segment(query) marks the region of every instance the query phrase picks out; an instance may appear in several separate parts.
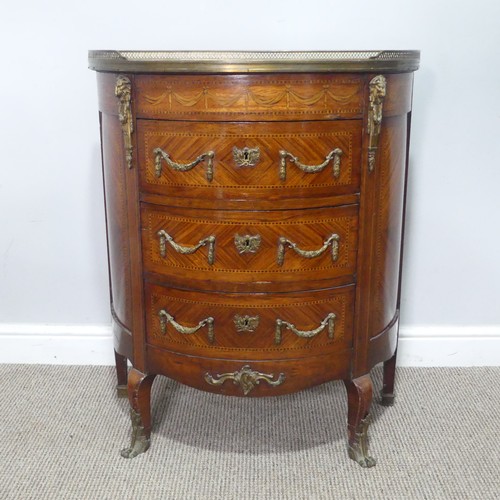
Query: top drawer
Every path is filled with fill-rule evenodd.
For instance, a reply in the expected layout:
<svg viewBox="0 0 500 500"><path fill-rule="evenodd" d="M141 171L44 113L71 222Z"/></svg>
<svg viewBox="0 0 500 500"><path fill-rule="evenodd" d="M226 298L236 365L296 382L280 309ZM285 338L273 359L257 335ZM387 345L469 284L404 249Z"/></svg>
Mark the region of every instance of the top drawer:
<svg viewBox="0 0 500 500"><path fill-rule="evenodd" d="M364 76L359 74L288 74L278 75L236 74L234 75L137 75L134 80L135 94L135 111L138 118L150 118L172 120L217 121L254 121L309 120L327 120L339 118L361 118L363 109Z"/></svg>
<svg viewBox="0 0 500 500"><path fill-rule="evenodd" d="M280 200L293 198L322 197L359 192L361 145L361 121L349 120L322 122L224 123L204 123L138 120L139 161L142 191L171 197L250 200Z"/></svg>

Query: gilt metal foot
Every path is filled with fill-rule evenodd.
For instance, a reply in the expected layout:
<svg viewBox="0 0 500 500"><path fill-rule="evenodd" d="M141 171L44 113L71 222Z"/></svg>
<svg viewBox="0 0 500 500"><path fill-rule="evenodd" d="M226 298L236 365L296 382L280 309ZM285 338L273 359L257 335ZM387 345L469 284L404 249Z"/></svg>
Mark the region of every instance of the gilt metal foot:
<svg viewBox="0 0 500 500"><path fill-rule="evenodd" d="M119 384L116 386L117 396L119 398L127 398L128 396L128 390L127 385L123 385Z"/></svg>
<svg viewBox="0 0 500 500"><path fill-rule="evenodd" d="M140 413L131 408L130 413L132 424L131 446L120 451L122 458L133 458L149 449L150 445L150 438L146 434L142 421Z"/></svg>
<svg viewBox="0 0 500 500"><path fill-rule="evenodd" d="M393 406L395 397L394 393L384 393L382 390L380 394L381 398L379 404L383 406Z"/></svg>
<svg viewBox="0 0 500 500"><path fill-rule="evenodd" d="M348 453L350 458L358 463L362 467L368 468L373 467L376 463L376 459L368 455L368 440L367 433L370 422L370 414L363 418L355 430L354 437L349 444Z"/></svg>

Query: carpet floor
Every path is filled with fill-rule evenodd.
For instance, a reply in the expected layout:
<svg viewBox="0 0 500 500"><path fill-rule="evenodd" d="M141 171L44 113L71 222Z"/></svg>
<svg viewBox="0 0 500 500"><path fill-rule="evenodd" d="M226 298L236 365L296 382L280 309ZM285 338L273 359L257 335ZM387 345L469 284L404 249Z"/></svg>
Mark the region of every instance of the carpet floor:
<svg viewBox="0 0 500 500"><path fill-rule="evenodd" d="M274 398L227 398L197 391L162 377L157 378L153 387L153 423L152 446L148 452L132 460L122 459L119 454L120 448L128 446L130 430L128 402L115 396L113 367L17 365L0 365L0 425L3 446L0 455L0 499L171 499L175 500L320 499L500 499L500 368L399 368L395 406L388 408L373 404L370 449L378 463L373 469L363 469L346 456L346 396L342 382L330 383L296 394ZM373 375L376 393L380 387L381 369L375 369Z"/></svg>

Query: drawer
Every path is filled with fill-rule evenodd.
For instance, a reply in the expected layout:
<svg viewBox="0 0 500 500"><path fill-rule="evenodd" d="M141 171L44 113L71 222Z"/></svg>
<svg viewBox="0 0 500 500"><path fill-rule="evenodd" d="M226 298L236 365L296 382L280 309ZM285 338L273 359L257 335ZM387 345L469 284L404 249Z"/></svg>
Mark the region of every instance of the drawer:
<svg viewBox="0 0 500 500"><path fill-rule="evenodd" d="M234 75L136 75L134 79L135 99L135 111L138 118L191 121L235 121L329 120L339 118L360 118L363 113L365 76L361 74L282 74L278 76L267 74L253 75L247 74Z"/></svg>
<svg viewBox="0 0 500 500"><path fill-rule="evenodd" d="M218 282L267 281L293 281L326 279L354 275L356 262L358 226L358 205L333 208L263 212L184 209L143 205L141 210L143 255L145 270L168 278L173 276L190 280L213 280Z"/></svg>
<svg viewBox="0 0 500 500"><path fill-rule="evenodd" d="M167 288L146 283L146 308L147 342L152 345L187 354L196 355L208 354L222 358L266 359L302 357L350 349L352 345L354 285L313 292L270 294L204 293Z"/></svg>
<svg viewBox="0 0 500 500"><path fill-rule="evenodd" d="M360 180L361 121L249 123L199 123L148 121L138 120L138 135L141 190L146 193L160 194L171 197L251 200L266 199L281 200L297 197L331 196L358 192Z"/></svg>
<svg viewBox="0 0 500 500"><path fill-rule="evenodd" d="M351 351L343 351L296 359L265 360L251 361L244 359L214 359L206 357L186 355L148 345L146 350L147 358L147 368L150 373L158 373L200 390L226 395L248 397L262 397L288 394L336 379L350 379Z"/></svg>

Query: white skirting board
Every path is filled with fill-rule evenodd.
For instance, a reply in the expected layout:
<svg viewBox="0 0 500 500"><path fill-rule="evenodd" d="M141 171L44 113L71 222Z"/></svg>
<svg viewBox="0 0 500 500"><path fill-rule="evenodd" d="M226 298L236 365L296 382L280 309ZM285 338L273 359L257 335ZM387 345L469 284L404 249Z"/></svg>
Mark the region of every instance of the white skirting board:
<svg viewBox="0 0 500 500"><path fill-rule="evenodd" d="M114 365L113 344L111 326L101 325L51 325L29 324L0 324L0 363L52 364L75 365ZM425 326L401 326L398 354L398 366L420 366L424 367L439 366L447 367L472 366L500 366L500 325L484 326L445 326L429 325Z"/></svg>

